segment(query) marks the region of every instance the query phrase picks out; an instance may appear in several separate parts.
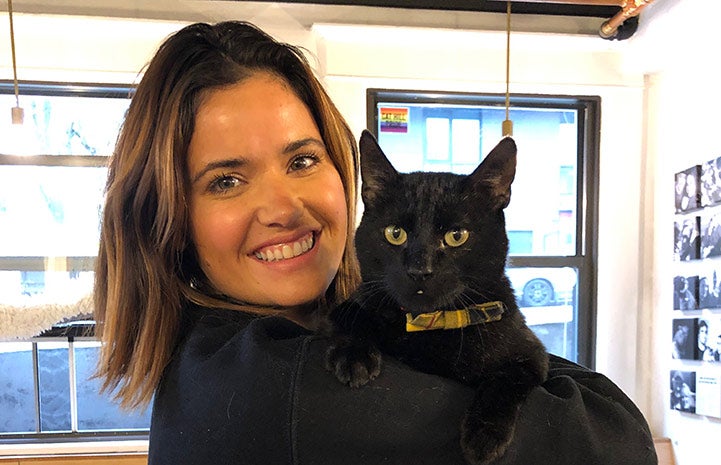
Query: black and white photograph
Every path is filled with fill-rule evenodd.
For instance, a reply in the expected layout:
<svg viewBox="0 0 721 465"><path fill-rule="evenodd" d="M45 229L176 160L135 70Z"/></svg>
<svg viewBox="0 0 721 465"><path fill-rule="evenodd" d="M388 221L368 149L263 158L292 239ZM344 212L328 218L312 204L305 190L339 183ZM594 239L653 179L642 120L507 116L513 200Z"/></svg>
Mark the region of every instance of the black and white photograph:
<svg viewBox="0 0 721 465"><path fill-rule="evenodd" d="M701 165L700 190L700 202L702 207L713 205L721 202L721 157L705 162Z"/></svg>
<svg viewBox="0 0 721 465"><path fill-rule="evenodd" d="M706 309L721 308L721 282L719 282L719 278L721 278L721 264L719 264L718 269L715 268L699 274L699 288L698 307L702 309Z"/></svg>
<svg viewBox="0 0 721 465"><path fill-rule="evenodd" d="M670 405L671 409L686 412L695 413L696 409L696 373L691 371L683 371L675 370L670 372Z"/></svg>
<svg viewBox="0 0 721 465"><path fill-rule="evenodd" d="M674 276L674 310L694 310L698 308L698 276Z"/></svg>
<svg viewBox="0 0 721 465"><path fill-rule="evenodd" d="M686 318L682 319L674 319L672 327L672 359L690 360L694 360L696 337L696 322L694 318Z"/></svg>
<svg viewBox="0 0 721 465"><path fill-rule="evenodd" d="M697 385L696 406L696 414L717 418L721 418L721 374L717 370L701 369L696 372Z"/></svg>
<svg viewBox="0 0 721 465"><path fill-rule="evenodd" d="M699 182L701 167L697 165L675 174L675 188L676 212L683 212L695 209L700 207L700 195Z"/></svg>
<svg viewBox="0 0 721 465"><path fill-rule="evenodd" d="M701 258L706 258L718 256L721 256L721 214L714 214L716 215L705 216L701 218L700 225L701 234L700 245L700 252Z"/></svg>
<svg viewBox="0 0 721 465"><path fill-rule="evenodd" d="M674 259L678 261L686 261L698 259L700 255L700 235L699 233L700 217L693 217L674 222Z"/></svg>
<svg viewBox="0 0 721 465"><path fill-rule="evenodd" d="M696 345L694 349L694 359L709 362L717 362L721 361L721 317L716 317L712 318L698 318L696 321Z"/></svg>

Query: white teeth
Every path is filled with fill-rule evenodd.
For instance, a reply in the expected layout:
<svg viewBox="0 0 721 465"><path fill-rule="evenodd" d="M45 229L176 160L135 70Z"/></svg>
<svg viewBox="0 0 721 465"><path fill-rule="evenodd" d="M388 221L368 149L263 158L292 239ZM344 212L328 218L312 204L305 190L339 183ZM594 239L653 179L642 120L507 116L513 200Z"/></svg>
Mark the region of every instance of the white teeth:
<svg viewBox="0 0 721 465"><path fill-rule="evenodd" d="M254 254L256 258L262 261L270 262L275 261L293 258L298 256L310 250L313 246L313 234L309 234L308 237L290 244L286 244L262 251L258 251Z"/></svg>

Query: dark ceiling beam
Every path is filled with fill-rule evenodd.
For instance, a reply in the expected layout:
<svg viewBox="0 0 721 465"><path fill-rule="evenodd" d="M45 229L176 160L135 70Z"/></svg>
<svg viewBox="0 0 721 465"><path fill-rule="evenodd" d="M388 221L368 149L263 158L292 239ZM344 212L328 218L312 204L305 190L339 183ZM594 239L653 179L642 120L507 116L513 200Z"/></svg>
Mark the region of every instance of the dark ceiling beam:
<svg viewBox="0 0 721 465"><path fill-rule="evenodd" d="M355 0L294 0L282 2L273 2L269 0L259 0L274 3L328 5L361 6L415 9L506 13L506 0ZM606 19L615 15L620 11L619 0L543 0L532 0L530 1L512 1L513 13L520 14L565 16L596 17Z"/></svg>

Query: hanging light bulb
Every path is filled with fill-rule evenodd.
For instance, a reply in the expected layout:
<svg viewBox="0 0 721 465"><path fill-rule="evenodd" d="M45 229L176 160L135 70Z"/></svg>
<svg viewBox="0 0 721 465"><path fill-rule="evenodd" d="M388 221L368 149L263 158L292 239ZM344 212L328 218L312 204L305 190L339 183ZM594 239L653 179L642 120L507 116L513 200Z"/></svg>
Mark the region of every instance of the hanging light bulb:
<svg viewBox="0 0 721 465"><path fill-rule="evenodd" d="M12 0L8 0L8 8L10 28L10 38L12 57L12 62L14 81L14 87L16 106L11 109L11 114L12 124L17 125L22 125L24 121L24 109L19 106L19 95L17 75L16 54L15 49L13 15Z"/></svg>

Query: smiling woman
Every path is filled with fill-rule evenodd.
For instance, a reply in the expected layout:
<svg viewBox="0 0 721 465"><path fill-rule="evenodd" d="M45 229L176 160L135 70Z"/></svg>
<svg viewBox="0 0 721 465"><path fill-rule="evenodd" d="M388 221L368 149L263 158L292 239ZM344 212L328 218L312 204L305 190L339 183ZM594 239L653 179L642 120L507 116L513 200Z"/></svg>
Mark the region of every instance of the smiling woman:
<svg viewBox="0 0 721 465"><path fill-rule="evenodd" d="M135 92L110 163L96 272L95 295L97 327L105 344L99 370L109 389L118 388L118 396L128 407L148 403L178 342L187 335L186 321L194 304L208 308L231 308L257 315L279 314L304 324L309 311L347 297L359 279L352 239L356 201L356 149L352 133L316 78L300 50L277 42L250 24L230 22L215 25L197 24L184 28L161 45Z"/></svg>

